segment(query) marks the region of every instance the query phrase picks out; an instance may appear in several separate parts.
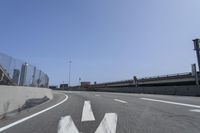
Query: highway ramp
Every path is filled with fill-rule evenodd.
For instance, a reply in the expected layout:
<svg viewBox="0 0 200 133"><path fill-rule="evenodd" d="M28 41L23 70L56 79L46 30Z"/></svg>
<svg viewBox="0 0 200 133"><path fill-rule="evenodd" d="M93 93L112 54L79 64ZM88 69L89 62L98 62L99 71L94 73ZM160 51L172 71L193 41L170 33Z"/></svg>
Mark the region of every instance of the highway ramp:
<svg viewBox="0 0 200 133"><path fill-rule="evenodd" d="M5 133L74 133L78 132L81 133L112 133L199 133L200 129L200 97L171 96L161 95L135 94L114 93L98 92L80 92L58 91L54 91L54 99L33 108L21 112L20 114L8 117L6 120L0 120L0 132Z"/></svg>

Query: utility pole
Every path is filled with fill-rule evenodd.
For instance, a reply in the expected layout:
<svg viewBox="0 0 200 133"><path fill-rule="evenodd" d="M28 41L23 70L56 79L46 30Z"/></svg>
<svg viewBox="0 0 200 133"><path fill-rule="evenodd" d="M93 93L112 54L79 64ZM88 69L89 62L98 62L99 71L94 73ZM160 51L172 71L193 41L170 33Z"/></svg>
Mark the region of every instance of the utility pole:
<svg viewBox="0 0 200 133"><path fill-rule="evenodd" d="M68 85L70 88L70 84L71 72L71 65L72 61L70 59L69 64L69 78Z"/></svg>

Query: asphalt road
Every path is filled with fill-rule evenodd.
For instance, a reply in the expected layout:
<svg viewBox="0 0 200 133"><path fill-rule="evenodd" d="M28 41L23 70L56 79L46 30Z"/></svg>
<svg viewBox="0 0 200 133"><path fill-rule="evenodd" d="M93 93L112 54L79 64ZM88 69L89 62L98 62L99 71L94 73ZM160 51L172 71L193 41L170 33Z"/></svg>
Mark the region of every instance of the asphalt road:
<svg viewBox="0 0 200 133"><path fill-rule="evenodd" d="M137 94L110 93L100 92L61 92L60 90L58 95L57 91L54 95L54 99L35 107L14 115L10 114L5 120L0 120L0 132L7 133L78 133L127 133L200 133L200 97L189 97L157 95Z"/></svg>

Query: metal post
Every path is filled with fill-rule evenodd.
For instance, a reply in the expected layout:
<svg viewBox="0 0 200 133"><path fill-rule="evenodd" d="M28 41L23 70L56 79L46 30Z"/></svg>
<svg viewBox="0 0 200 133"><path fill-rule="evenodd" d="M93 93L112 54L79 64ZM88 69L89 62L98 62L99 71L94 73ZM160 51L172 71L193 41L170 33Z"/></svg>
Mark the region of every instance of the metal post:
<svg viewBox="0 0 200 133"><path fill-rule="evenodd" d="M3 81L4 75L3 71L1 77L0 81Z"/></svg>
<svg viewBox="0 0 200 133"><path fill-rule="evenodd" d="M68 85L70 88L70 84L71 72L71 65L72 61L69 61L69 80Z"/></svg>
<svg viewBox="0 0 200 133"><path fill-rule="evenodd" d="M133 77L133 82L135 85L135 87L138 87L138 81L136 76Z"/></svg>
<svg viewBox="0 0 200 133"><path fill-rule="evenodd" d="M198 86L199 88L199 83L198 74L196 70L196 64L192 64L192 75L195 79L197 87Z"/></svg>
<svg viewBox="0 0 200 133"><path fill-rule="evenodd" d="M193 40L194 44L194 50L196 51L197 59L199 70L200 72L200 46L199 48L200 40L199 39L195 39Z"/></svg>

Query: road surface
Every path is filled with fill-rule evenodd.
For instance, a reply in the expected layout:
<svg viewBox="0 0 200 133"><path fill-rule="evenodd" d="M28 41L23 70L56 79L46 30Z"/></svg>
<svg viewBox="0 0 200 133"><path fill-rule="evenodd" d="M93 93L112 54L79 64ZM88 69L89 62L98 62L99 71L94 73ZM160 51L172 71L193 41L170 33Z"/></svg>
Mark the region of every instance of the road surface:
<svg viewBox="0 0 200 133"><path fill-rule="evenodd" d="M200 97L189 97L173 96L159 95L137 94L112 93L100 92L80 92L56 91L54 95L54 99L30 109L23 111L16 115L9 114L9 116L5 119L0 121L0 132L5 133L200 133Z"/></svg>

